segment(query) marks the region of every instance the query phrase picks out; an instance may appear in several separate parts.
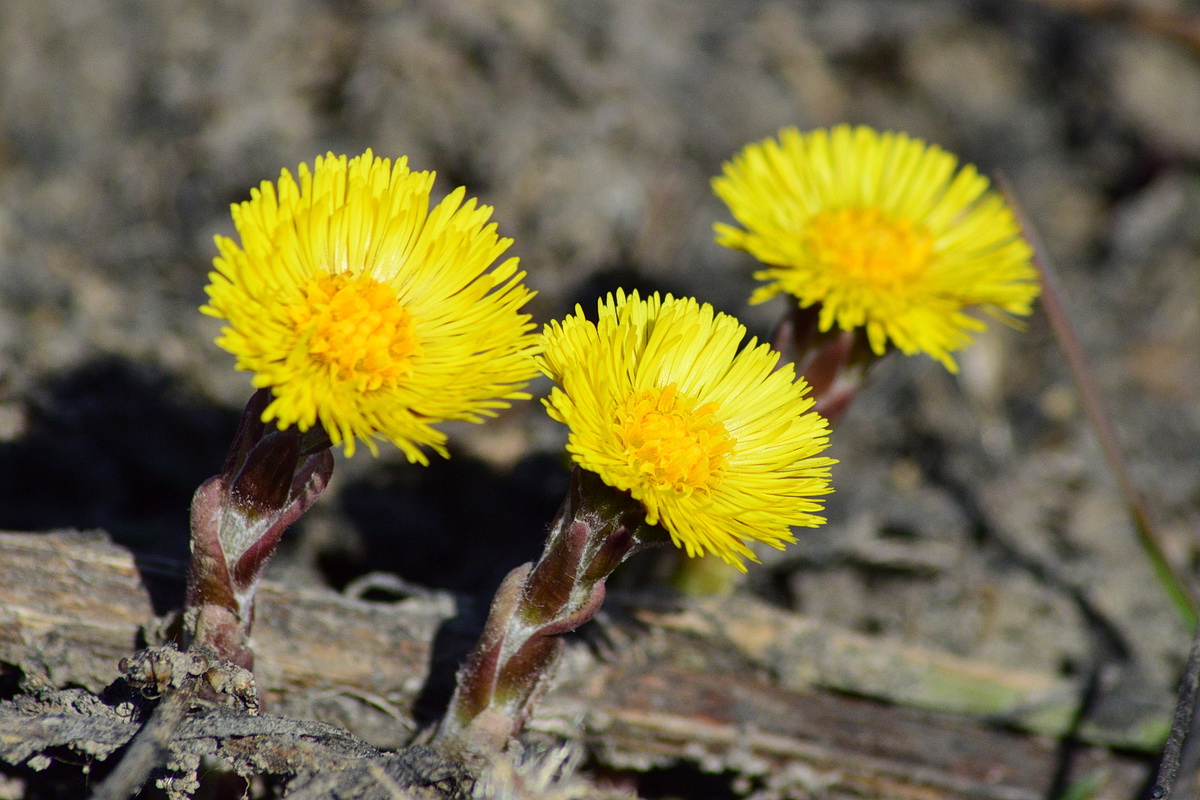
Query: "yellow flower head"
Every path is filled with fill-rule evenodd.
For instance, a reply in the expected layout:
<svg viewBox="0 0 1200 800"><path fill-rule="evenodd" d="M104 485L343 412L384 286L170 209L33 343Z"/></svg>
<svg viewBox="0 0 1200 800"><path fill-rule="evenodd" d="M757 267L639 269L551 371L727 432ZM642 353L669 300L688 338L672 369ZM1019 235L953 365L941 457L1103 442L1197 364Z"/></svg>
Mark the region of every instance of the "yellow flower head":
<svg viewBox="0 0 1200 800"><path fill-rule="evenodd" d="M723 175L714 179L712 187L744 229L717 223L717 243L748 252L768 267L754 274L765 283L750 298L756 304L783 292L795 297L802 308L820 304L820 330L864 328L873 351L882 356L889 342L906 354L925 352L955 372L951 351L963 348L984 324L963 311L975 306L1004 319L1006 314L1028 314L1039 291L1029 249L1003 197L988 189L988 181L969 164L960 168L954 155L899 133L880 133L869 128L844 126L803 134L790 127L773 139L750 145L724 165Z"/></svg>
<svg viewBox="0 0 1200 800"><path fill-rule="evenodd" d="M528 395L521 391L536 372L531 320L519 310L533 294L522 284L516 257L492 266L512 240L498 237L490 208L465 199L460 187L430 209L434 173L410 171L404 157L393 163L368 151L360 157L318 157L312 170L302 163L295 178L285 168L276 184L265 181L231 211L242 244L220 235L204 313L227 321L216 343L237 357L237 369L254 371L253 386L270 389L274 398L262 416L284 430L294 424L303 432L318 424L351 456L359 439L377 455L376 438L391 440L412 462L429 463L420 445L446 456L445 434L432 426L451 419L476 421Z"/></svg>
<svg viewBox="0 0 1200 800"><path fill-rule="evenodd" d="M568 449L577 465L598 474L608 486L627 492L644 506L648 523L661 525L690 556L709 552L744 571L743 557L757 560L745 542L757 540L778 548L795 541L789 527L823 524L820 501L813 498L828 493L830 459L815 456L828 446L828 423L812 411L806 383L796 378L790 363L777 370L778 354L753 340L739 350L746 331L736 319L692 300L654 294L645 300L619 291L598 304L598 322L587 321L582 309L543 330L542 370L558 384L544 402L551 417L569 426Z"/></svg>

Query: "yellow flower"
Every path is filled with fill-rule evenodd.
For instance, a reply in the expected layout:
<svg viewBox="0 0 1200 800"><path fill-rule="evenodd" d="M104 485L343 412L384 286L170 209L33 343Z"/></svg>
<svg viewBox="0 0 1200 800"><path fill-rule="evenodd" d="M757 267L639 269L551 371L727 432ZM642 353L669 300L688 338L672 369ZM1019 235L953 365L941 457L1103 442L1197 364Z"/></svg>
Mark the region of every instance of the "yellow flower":
<svg viewBox="0 0 1200 800"><path fill-rule="evenodd" d="M492 266L512 240L498 237L490 208L465 199L461 187L430 208L433 172L411 172L404 157L393 163L368 151L360 157L318 157L312 170L302 163L295 179L285 168L276 184L265 181L231 211L242 244L220 235L203 313L228 321L216 343L237 357L237 369L254 371L253 386L272 390L273 400L263 413L263 422L275 421L279 428L322 426L333 442L352 456L358 439L377 455L376 438L392 441L412 462L429 463L421 445L446 456L445 434L432 426L447 419L477 421L527 394L521 391L538 370L532 357L537 343L529 316L519 311L533 294L522 284L516 257Z"/></svg>
<svg viewBox="0 0 1200 800"><path fill-rule="evenodd" d="M655 294L644 300L619 291L598 304L598 323L587 320L582 309L543 330L542 370L558 384L544 402L551 417L569 426L568 451L582 468L597 473L606 484L628 493L644 506L648 523L661 525L690 556L712 553L745 572L742 557L757 560L745 542L760 541L780 549L794 539L791 526L814 527L824 522L818 496L828 493L830 459L816 456L828 446L828 423L812 411L806 383L796 378L790 363L777 370L778 354L753 340L739 350L746 330L734 317L714 312L711 305Z"/></svg>
<svg viewBox="0 0 1200 800"><path fill-rule="evenodd" d="M820 330L865 328L872 350L882 356L889 342L906 354L925 352L955 372L951 351L963 348L984 324L963 311L974 306L1009 322L1008 314L1028 314L1039 291L1029 249L1003 197L988 189L988 181L968 164L959 169L956 156L899 133L880 133L868 128L843 126L802 134L790 127L777 138L750 145L724 165L723 175L713 179L713 188L744 229L717 223L717 243L748 252L768 267L754 274L765 283L750 298L756 304L783 292L795 297L802 308L820 304Z"/></svg>

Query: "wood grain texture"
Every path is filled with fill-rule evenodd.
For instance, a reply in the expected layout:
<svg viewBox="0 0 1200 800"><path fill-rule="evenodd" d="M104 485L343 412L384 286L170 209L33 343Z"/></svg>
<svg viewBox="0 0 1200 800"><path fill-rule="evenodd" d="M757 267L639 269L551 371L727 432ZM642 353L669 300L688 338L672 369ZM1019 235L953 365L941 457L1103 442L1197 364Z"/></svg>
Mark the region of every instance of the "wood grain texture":
<svg viewBox="0 0 1200 800"><path fill-rule="evenodd" d="M1145 762L1095 746L1065 747L1055 737L998 729L971 716L881 702L819 687L821 670L801 678L778 665L812 655L811 637L796 651L797 622L789 630L784 613L749 598L726 602L724 621L711 602L637 612L637 621L608 619L598 640L572 639L555 685L532 724L534 730L581 742L599 762L617 770L640 771L688 763L729 778L739 789L764 791L763 797L882 798L893 800L1042 800L1059 773L1096 779L1100 800L1128 800L1146 776ZM454 599L437 593L386 604L353 600L327 590L294 588L267 581L260 594L254 641L259 695L268 714L336 724L378 748L399 749L418 726L413 712L430 676L435 640L457 613ZM99 536L0 533L0 665L23 672L25 688L77 686L96 693L117 677L117 663L143 641L143 626L154 622L151 600L132 555ZM1056 682L1015 675L1008 682L1042 691ZM880 643L874 669L886 671L887 658L902 658ZM776 616L781 627L776 641L761 624ZM452 665L434 670L444 681ZM850 648L848 658L863 658L862 651Z"/></svg>

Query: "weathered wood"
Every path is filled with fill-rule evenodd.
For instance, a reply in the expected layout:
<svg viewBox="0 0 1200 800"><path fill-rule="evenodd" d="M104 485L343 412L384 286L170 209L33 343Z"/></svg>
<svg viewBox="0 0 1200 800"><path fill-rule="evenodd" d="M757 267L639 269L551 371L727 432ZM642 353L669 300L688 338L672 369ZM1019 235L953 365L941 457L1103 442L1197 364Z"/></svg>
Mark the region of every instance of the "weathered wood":
<svg viewBox="0 0 1200 800"><path fill-rule="evenodd" d="M462 795L453 779L469 779L461 767L417 747L399 755L382 753L341 728L316 722L255 715L242 708L213 706L185 718L181 712L171 722L171 731L150 732L155 741L142 745L141 750L159 749L133 759L145 735L165 711L172 716L187 709L189 692L170 691L143 724L136 703L125 702L109 705L70 691L48 690L0 708L0 761L30 764L35 770L48 766L51 759L40 753L71 751L81 757L103 760L128 745L116 768L92 795L92 800L134 797L152 772L171 797L191 797L199 787L198 772L204 757L217 757L229 770L247 776L264 773L290 777L294 788L316 781L325 788L321 797L439 798ZM435 782L444 783L449 792L423 793L412 789ZM374 792L353 770L365 770L367 783L374 782ZM404 789L398 795L389 789L394 786ZM432 772L433 782L424 777Z"/></svg>
<svg viewBox="0 0 1200 800"><path fill-rule="evenodd" d="M814 660L814 627L753 600L737 600L639 612L639 625L608 625L612 652L598 655L584 642L572 642L556 683L531 726L585 744L599 761L618 769L641 770L688 762L738 781L739 789L758 788L788 796L885 797L895 800L1041 800L1052 785L1063 749L1055 737L1000 730L965 715L879 702L819 688L848 668ZM435 635L456 613L452 597L435 593L390 604L364 602L319 589L297 589L267 581L260 592L254 644L259 695L268 713L336 723L378 747L397 748L414 731L413 707L428 679ZM96 692L117 677L117 661L137 648L143 625L154 622L150 598L131 554L99 537L65 534L0 534L0 663L21 669L27 685L80 686ZM929 660L954 675L994 678L1007 691L1042 696L1062 689L1059 679L1003 671L877 643L872 671L886 675L889 657L901 672ZM1095 746L1075 749L1071 774L1098 777L1098 799L1127 800L1145 778L1146 764ZM827 632L823 636L851 658L862 659L871 643L863 637ZM910 677L901 682L921 705L930 705L929 693Z"/></svg>

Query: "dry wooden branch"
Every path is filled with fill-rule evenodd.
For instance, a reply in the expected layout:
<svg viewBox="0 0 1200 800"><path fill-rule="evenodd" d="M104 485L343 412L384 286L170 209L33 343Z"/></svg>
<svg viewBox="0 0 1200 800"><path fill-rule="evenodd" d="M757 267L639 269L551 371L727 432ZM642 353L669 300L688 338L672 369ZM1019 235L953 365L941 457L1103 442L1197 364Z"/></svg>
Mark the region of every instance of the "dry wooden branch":
<svg viewBox="0 0 1200 800"><path fill-rule="evenodd" d="M531 727L584 744L599 762L616 769L643 770L689 763L729 777L739 789L771 796L877 797L895 800L1042 800L1060 772L1059 758L1070 749L1072 776L1097 776L1100 799L1128 800L1147 776L1144 762L1094 745L1066 748L1053 736L1002 730L966 715L884 703L822 688L831 685L927 706L934 705L918 665L935 666L938 677L1007 687L1013 698L1044 698L1063 688L1061 679L1010 672L826 629L749 599L637 612L637 624L607 623L611 652L598 654L583 641L572 642L558 679ZM456 613L453 598L439 593L386 605L353 600L327 590L298 589L268 582L261 589L254 639L259 697L280 726L333 723L375 747L343 752L331 770L357 764L366 780L388 764L373 748L399 749L417 726L412 710L428 679L435 636ZM150 599L132 555L102 538L75 534L0 534L0 666L22 671L24 688L77 686L96 693L117 678L117 662L138 648L144 626L154 622ZM239 748L258 741L267 759L271 733L253 740L240 730ZM0 742L16 736L10 716L0 718ZM195 735L195 719L181 725L180 736Z"/></svg>

